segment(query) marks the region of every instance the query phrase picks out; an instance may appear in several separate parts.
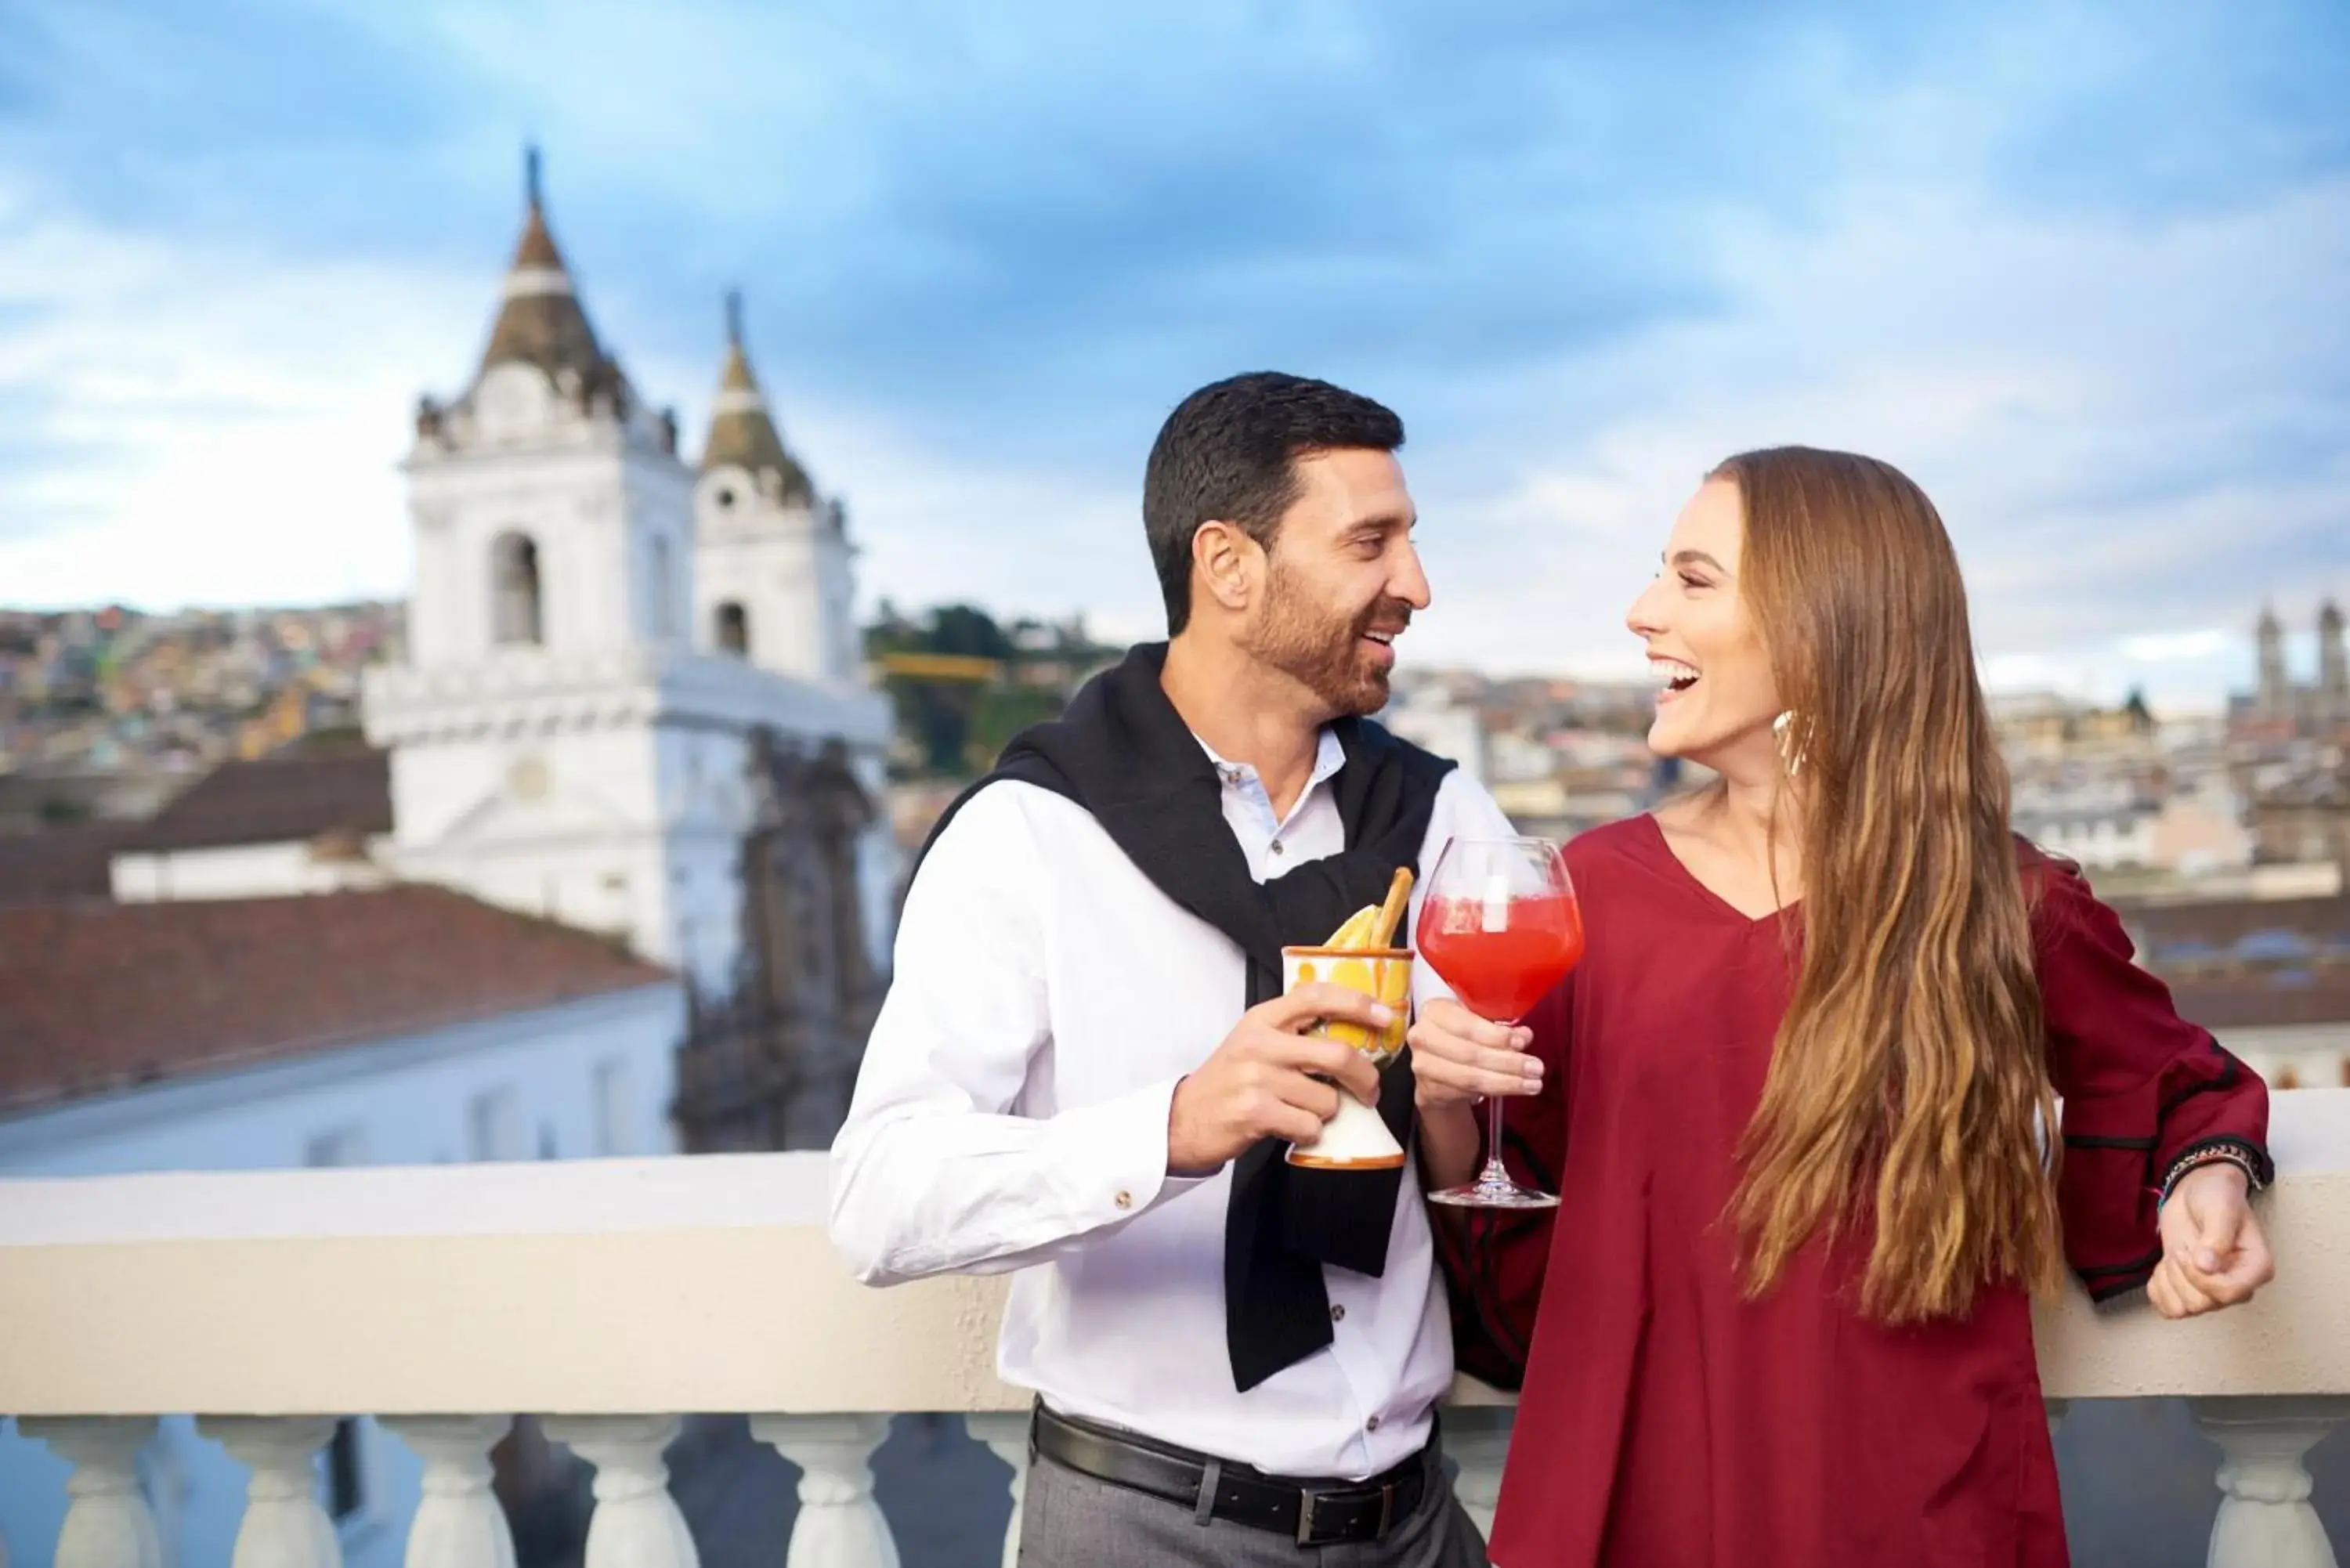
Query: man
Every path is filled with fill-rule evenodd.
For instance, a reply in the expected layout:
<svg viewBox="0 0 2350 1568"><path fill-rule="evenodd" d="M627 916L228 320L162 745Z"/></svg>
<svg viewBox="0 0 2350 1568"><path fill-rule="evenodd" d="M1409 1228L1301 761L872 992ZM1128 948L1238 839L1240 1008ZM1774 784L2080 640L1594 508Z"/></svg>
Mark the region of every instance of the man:
<svg viewBox="0 0 2350 1568"><path fill-rule="evenodd" d="M1449 1322L1418 1180L1409 1173L1317 1173L1284 1164L1287 1142L1311 1141L1347 1092L1377 1105L1399 1135L1410 1132L1410 1076L1306 1033L1318 1019L1383 1022L1370 1000L1325 985L1281 996L1280 946L1320 942L1409 863L1425 876L1448 837L1508 836L1510 826L1482 788L1362 719L1386 705L1395 640L1430 596L1410 536L1417 516L1396 457L1402 425L1381 405L1319 381L1258 373L1202 388L1170 416L1149 456L1143 513L1171 634L1087 685L1062 720L1025 733L936 830L905 902L892 989L870 1038L853 1106L833 1152L832 1237L865 1282L1016 1269L999 1346L1002 1376L1039 1392L1021 1556L1033 1568L1300 1563L1303 1549L1351 1542L1343 1562L1369 1568L1470 1568L1486 1559L1438 1460L1432 1409L1453 1376Z"/></svg>

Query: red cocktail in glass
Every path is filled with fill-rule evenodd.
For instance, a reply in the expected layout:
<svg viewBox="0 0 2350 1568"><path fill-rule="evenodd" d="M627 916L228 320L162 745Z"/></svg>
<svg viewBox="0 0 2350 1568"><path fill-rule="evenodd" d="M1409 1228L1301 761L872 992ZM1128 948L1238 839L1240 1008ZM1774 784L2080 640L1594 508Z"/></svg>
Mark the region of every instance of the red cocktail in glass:
<svg viewBox="0 0 2350 1568"><path fill-rule="evenodd" d="M1457 839L1448 843L1428 884L1417 929L1417 952L1447 983L1464 1007L1490 1021L1515 1026L1574 967L1584 953L1585 935L1579 908L1559 849L1545 839ZM1516 1183L1507 1174L1502 1160L1503 1096L1488 1098L1487 1160L1478 1178L1468 1185L1429 1194L1432 1201L1465 1207L1526 1209L1555 1206L1559 1198Z"/></svg>

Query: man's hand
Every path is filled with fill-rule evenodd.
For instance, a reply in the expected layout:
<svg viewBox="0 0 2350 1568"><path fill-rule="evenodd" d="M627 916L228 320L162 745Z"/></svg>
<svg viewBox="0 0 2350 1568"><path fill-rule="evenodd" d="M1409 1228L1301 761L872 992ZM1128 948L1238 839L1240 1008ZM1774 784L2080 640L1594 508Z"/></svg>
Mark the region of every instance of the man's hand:
<svg viewBox="0 0 2350 1568"><path fill-rule="evenodd" d="M2242 1170L2226 1160L2196 1167L2179 1178L2161 1209L2158 1223L2164 1255L2148 1283L2148 1298L2164 1317L2176 1319L2197 1315L2244 1302L2274 1275L2273 1259L2248 1200L2248 1182Z"/></svg>
<svg viewBox="0 0 2350 1568"><path fill-rule="evenodd" d="M1506 1026L1479 1018L1456 1001L1437 998L1424 1005L1409 1034L1415 1079L1416 1102L1423 1116L1442 1115L1488 1096L1526 1096L1541 1092L1544 1063L1525 1053L1534 1037L1529 1028Z"/></svg>
<svg viewBox="0 0 2350 1568"><path fill-rule="evenodd" d="M1319 1021L1346 1022L1379 1031L1392 1023L1393 1012L1371 998L1352 989L1325 983L1306 985L1248 1011L1207 1061L1177 1085L1169 1118L1169 1169L1180 1175L1211 1171L1266 1137L1310 1144L1340 1106L1338 1085L1374 1106L1378 1099L1378 1073L1367 1057L1349 1045L1304 1033Z"/></svg>

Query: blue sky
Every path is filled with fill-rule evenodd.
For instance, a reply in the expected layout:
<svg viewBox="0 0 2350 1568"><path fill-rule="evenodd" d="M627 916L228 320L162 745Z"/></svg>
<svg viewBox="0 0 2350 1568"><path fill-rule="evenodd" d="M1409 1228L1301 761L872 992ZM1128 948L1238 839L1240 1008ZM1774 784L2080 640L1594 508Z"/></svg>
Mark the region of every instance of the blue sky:
<svg viewBox="0 0 2350 1568"><path fill-rule="evenodd" d="M1419 661L1608 672L1632 661L1619 618L1697 474L1729 451L1790 440L1856 447L1902 464L1939 500L1970 571L1982 652L1998 682L2208 699L2250 664L2244 631L2266 597L2300 626L2324 593L2350 593L2350 12L2337 5L1907 5L1231 3L534 5L85 3L0 8L0 603L286 601L403 589L409 557L397 472L415 394L460 390L475 362L518 219L521 144L545 147L551 214L596 322L641 389L699 429L718 368L722 290L743 286L753 349L794 447L852 509L868 600L960 597L1149 632L1154 601L1136 512L1142 456L1165 409L1202 379L1267 365L1340 379L1399 410L1437 602L1405 648Z"/></svg>

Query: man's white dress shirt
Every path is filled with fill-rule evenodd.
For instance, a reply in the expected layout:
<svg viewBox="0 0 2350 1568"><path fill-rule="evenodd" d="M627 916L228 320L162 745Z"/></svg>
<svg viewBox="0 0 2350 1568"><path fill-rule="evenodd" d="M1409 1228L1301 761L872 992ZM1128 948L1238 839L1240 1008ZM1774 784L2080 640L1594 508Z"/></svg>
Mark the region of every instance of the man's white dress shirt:
<svg viewBox="0 0 2350 1568"><path fill-rule="evenodd" d="M1175 1085L1221 1044L1244 1009L1244 958L1233 941L1168 899L1076 803L1024 782L1003 781L976 794L938 838L910 891L898 932L894 981L869 1039L851 1109L832 1150L831 1236L861 1281L882 1285L941 1273L1014 1272L999 1350L999 1375L1062 1411L1284 1475L1362 1479L1397 1464L1428 1441L1431 1407L1453 1376L1449 1322L1416 1170L1406 1170L1382 1278L1325 1266L1336 1342L1243 1395L1234 1390L1226 1343L1224 1228L1231 1175L1170 1177L1169 1115ZM1326 730L1309 786L1283 820L1253 767L1217 761L1225 817L1260 882L1345 847L1331 780L1346 759ZM1422 886L1449 837L1507 836L1513 831L1486 791L1455 769L1442 782L1419 862ZM1419 965L1415 998L1446 993Z"/></svg>

